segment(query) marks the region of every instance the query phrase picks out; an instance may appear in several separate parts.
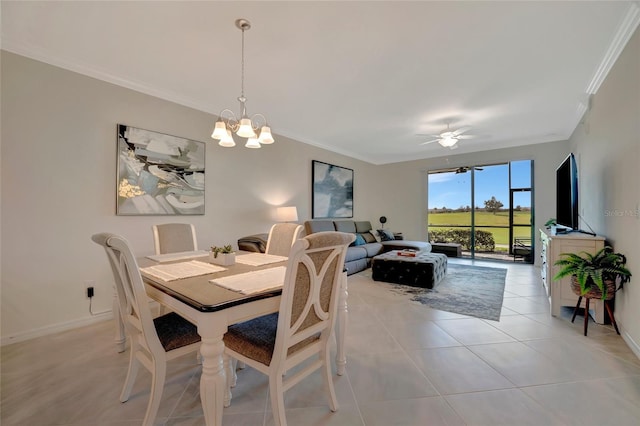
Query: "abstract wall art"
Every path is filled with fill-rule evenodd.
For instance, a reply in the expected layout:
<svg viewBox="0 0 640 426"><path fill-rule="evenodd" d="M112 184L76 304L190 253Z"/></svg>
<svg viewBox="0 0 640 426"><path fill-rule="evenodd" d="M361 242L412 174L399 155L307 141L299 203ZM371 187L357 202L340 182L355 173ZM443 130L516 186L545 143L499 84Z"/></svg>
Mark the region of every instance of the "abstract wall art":
<svg viewBox="0 0 640 426"><path fill-rule="evenodd" d="M320 161L312 160L312 218L353 218L353 186L354 170L326 163Z"/></svg>
<svg viewBox="0 0 640 426"><path fill-rule="evenodd" d="M117 124L117 215L203 215L205 211L205 143L155 132L125 125Z"/></svg>

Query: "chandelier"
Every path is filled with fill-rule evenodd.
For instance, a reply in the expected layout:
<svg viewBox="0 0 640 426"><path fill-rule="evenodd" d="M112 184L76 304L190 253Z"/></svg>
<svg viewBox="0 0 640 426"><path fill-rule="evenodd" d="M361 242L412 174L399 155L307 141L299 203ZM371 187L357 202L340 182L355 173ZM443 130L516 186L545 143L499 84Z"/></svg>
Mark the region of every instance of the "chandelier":
<svg viewBox="0 0 640 426"><path fill-rule="evenodd" d="M219 145L225 147L234 147L236 144L233 138L232 132L238 136L247 139L245 147L250 148L260 148L262 144L272 144L274 140L271 134L271 130L263 114L255 114L249 118L246 111L246 99L244 95L244 33L251 28L250 22L245 19L237 19L235 22L236 27L242 31L241 94L237 99L240 103L240 120L230 109L225 109L220 113L211 137L219 141ZM260 129L259 137L255 132Z"/></svg>

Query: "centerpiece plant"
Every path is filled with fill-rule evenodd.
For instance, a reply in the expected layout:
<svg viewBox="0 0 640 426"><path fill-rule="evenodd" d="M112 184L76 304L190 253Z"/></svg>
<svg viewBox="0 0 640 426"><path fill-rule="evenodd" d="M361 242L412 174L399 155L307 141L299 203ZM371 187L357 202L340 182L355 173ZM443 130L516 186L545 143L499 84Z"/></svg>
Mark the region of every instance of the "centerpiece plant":
<svg viewBox="0 0 640 426"><path fill-rule="evenodd" d="M562 253L560 258L554 264L561 267L553 279L558 280L568 276L572 277L572 289L577 295L606 300L612 299L616 291L622 288L623 284L629 281L632 274L626 266L626 258L623 254L614 252L611 246L605 246L594 254L586 252L574 253ZM616 282L619 278L620 286L616 290Z"/></svg>
<svg viewBox="0 0 640 426"><path fill-rule="evenodd" d="M228 245L220 246L212 246L209 258L209 261L212 263L224 266L229 265L233 265L235 262L235 253L232 247L229 243Z"/></svg>

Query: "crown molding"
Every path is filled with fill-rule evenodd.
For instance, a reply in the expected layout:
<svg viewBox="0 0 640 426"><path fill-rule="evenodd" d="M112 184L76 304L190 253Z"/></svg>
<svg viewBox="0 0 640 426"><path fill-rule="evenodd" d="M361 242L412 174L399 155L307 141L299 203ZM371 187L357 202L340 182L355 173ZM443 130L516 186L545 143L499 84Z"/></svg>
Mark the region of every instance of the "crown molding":
<svg viewBox="0 0 640 426"><path fill-rule="evenodd" d="M182 96L174 92L159 89L138 81L122 78L114 75L102 69L94 67L76 60L71 60L60 56L54 55L42 49L29 44L2 39L2 50L3 50L41 62L83 75L148 95L211 114L217 114L211 109L211 105L207 105L193 99Z"/></svg>
<svg viewBox="0 0 640 426"><path fill-rule="evenodd" d="M640 2L632 2L619 27L604 57L591 81L584 92L589 95L596 93L620 55L631 37L640 23Z"/></svg>

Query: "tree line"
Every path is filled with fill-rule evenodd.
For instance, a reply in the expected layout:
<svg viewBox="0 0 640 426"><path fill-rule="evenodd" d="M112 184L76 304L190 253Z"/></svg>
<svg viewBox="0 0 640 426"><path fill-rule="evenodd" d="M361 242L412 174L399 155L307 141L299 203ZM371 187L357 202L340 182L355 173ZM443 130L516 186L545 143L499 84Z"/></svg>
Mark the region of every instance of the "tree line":
<svg viewBox="0 0 640 426"><path fill-rule="evenodd" d="M500 211L506 211L509 209L503 209L504 205L501 201L497 200L495 196L492 196L491 199L484 201L484 208L477 206L475 207L475 211L486 211L495 214ZM447 208L445 205L441 208L436 208L430 209L430 213L439 213L462 212L471 212L471 206L467 205L465 206L461 206L456 209ZM530 207L524 207L517 205L514 209L514 211L531 211Z"/></svg>

